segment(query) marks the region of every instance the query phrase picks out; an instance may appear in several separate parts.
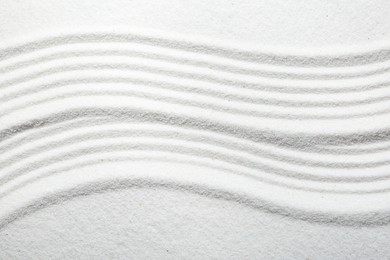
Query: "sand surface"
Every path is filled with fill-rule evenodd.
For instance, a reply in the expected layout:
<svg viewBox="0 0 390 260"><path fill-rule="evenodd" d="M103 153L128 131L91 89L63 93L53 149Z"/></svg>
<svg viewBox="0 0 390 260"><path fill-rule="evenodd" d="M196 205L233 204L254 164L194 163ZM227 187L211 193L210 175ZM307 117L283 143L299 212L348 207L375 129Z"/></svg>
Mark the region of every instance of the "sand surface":
<svg viewBox="0 0 390 260"><path fill-rule="evenodd" d="M48 1L44 3L5 0L0 3L0 159L0 259L385 259L389 257L390 221L390 87L390 1L326 1L274 1L161 1Z"/></svg>

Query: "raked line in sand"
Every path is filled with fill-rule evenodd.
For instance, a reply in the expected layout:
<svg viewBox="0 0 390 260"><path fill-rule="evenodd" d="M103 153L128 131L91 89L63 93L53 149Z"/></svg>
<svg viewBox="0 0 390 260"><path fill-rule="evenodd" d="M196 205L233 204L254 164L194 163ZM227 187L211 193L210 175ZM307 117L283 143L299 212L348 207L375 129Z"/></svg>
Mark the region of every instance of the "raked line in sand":
<svg viewBox="0 0 390 260"><path fill-rule="evenodd" d="M85 33L54 35L1 48L0 53L0 203L8 207L0 216L1 227L37 210L64 200L83 195L126 188L147 188L151 186L178 190L236 202L273 213L309 221L346 225L372 225L387 224L390 220L390 208L385 204L390 198L390 124L389 83L390 47L336 53L314 54L289 54L284 51L260 51L221 43L195 41L135 32ZM187 184L184 179L151 180L143 176L98 181L92 178L83 183L47 195L34 190L35 195L12 204L25 189L54 176L76 169L116 161L162 161L196 165L222 172L218 178L228 180L230 175L240 176L254 187L249 194L245 194L246 185L230 189L228 185L218 188L212 183L203 183L201 173Z"/></svg>

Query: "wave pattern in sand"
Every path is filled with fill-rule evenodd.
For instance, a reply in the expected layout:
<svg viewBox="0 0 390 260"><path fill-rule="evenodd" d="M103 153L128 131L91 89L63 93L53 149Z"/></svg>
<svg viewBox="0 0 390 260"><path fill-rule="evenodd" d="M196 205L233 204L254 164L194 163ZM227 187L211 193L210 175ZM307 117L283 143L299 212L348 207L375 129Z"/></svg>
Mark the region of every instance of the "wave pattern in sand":
<svg viewBox="0 0 390 260"><path fill-rule="evenodd" d="M3 47L0 52L0 203L5 210L0 213L0 228L41 208L69 199L107 190L150 186L184 191L243 204L261 210L307 221L346 225L378 225L390 222L390 209L385 203L390 197L390 73L390 47L340 53L297 55L230 46L212 42L187 40L183 38L126 32L116 33L101 33L55 34L34 40ZM241 176L242 184L222 186L204 182L201 173L189 182L172 178L160 180L130 176L119 179L109 175L104 178L86 178L66 187L46 193L33 188L36 182L76 169L87 168L94 165L124 161L169 162L192 165L221 172L218 178L228 180L229 176ZM29 196L21 196L25 189L29 189Z"/></svg>

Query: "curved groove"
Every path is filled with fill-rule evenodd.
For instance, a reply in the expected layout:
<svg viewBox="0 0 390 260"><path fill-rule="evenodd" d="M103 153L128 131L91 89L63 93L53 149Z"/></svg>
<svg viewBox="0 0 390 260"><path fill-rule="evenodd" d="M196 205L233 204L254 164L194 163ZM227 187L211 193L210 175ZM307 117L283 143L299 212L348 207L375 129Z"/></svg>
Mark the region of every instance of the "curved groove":
<svg viewBox="0 0 390 260"><path fill-rule="evenodd" d="M201 41L192 39L188 40L184 40L175 36L167 36L166 32L160 34L130 31L112 33L114 32L85 32L61 34L40 37L40 39L20 44L13 44L13 47L7 47L0 49L0 59L5 60L18 55L32 52L41 49L68 44L79 43L103 43L130 42L173 49L206 54L211 54L220 57L228 57L243 61L258 62L268 64L281 64L285 66L318 67L351 66L355 65L368 64L376 62L385 61L390 59L390 50L389 46L379 48L372 50L361 51L356 53L350 53L341 54L341 53L325 55L322 53L305 55L303 54L294 55L290 54L281 54L281 51L273 51L269 49L266 51L244 48L227 44L223 46L219 43L210 41L210 42Z"/></svg>
<svg viewBox="0 0 390 260"><path fill-rule="evenodd" d="M201 109L203 109L236 115L241 115L262 118L284 119L307 120L322 120L341 119L364 118L366 117L384 115L390 113L390 107L382 110L364 113L340 115L309 115L286 113L280 113L262 112L258 110L251 110L243 108L243 109L218 105L211 102L201 102L190 99L178 98L153 94L141 91L133 91L128 90L124 91L79 91L71 93L56 95L52 97L36 100L25 105L14 106L13 108L3 110L0 114L0 118L1 118L14 112L30 107L43 104L54 101L76 97L103 96L111 96L134 97L149 100L161 102L174 105L180 105L186 107L191 107ZM38 91L34 92L38 94Z"/></svg>
<svg viewBox="0 0 390 260"><path fill-rule="evenodd" d="M230 167L225 167L205 161L200 161L180 159L173 159L166 156L153 156L149 155L144 157L136 156L116 156L112 158L110 157L100 157L99 159L85 160L79 163L63 166L54 170L50 170L39 175L17 183L9 188L4 192L0 193L0 199L1 199L22 188L38 181L73 169L77 169L109 162L139 161L149 161L172 162L182 164L186 164L186 163L197 166L206 167L212 169L218 170L248 178L271 185L277 185L277 186L289 189L309 192L333 194L354 194L358 195L371 194L388 193L390 192L390 188L370 190L359 190L361 191L354 190L350 191L344 190L336 190L322 189L306 187L292 186L285 183L267 179L262 179L243 171L234 170Z"/></svg>
<svg viewBox="0 0 390 260"><path fill-rule="evenodd" d="M132 91L121 92L117 91L116 94L112 91L111 95L121 95L125 96L127 92L134 96L142 98L147 96L151 100L162 101L170 103L201 108L205 107L211 110L223 112L228 112L232 114L254 116L258 117L279 119L312 120L323 120L342 119L363 118L388 114L390 112L390 108L382 109L381 110L363 113L335 115L318 115L318 113L312 115L308 114L299 114L285 113L279 113L263 112L256 110L241 109L225 107L211 103L199 102L188 99L184 101L176 98L166 97L157 97L157 95L138 94L135 92L142 93L139 91ZM7 96L3 96L0 101L10 100L11 98L22 97L35 93L35 94L48 89L54 89L68 86L74 83L74 82L87 84L88 83L100 83L103 81L94 79L92 80L79 80L62 81L58 81L58 83L43 85L37 89L32 88L25 91L17 92ZM109 82L114 83L118 81L123 82L121 79L117 79L108 80L104 79L103 82ZM12 110L6 110L0 117L13 112ZM54 97L51 99L42 100L42 102L48 101L57 99ZM40 104L41 102L34 101L30 104ZM23 106L20 106L21 108L16 108L16 110L23 108ZM58 99L62 98L58 95ZM102 92L94 92L97 93L104 93ZM72 96L70 93L68 96Z"/></svg>
<svg viewBox="0 0 390 260"><path fill-rule="evenodd" d="M94 69L99 70L111 69L121 71L137 71L145 73L159 74L176 78L195 79L195 81L221 84L239 89L241 88L245 89L249 88L257 90L272 91L280 87L273 86L271 87L257 87L251 88L250 83L240 82L236 80L228 80L222 77L216 77L213 75L207 75L191 72L179 72L171 71L157 67L140 66L135 64L131 65L124 63L110 64L102 63L100 64L94 63L79 65L70 65L50 68L39 72L35 72L29 75L20 76L14 79L8 80L0 84L0 87L4 89L10 88L14 85L29 82L42 77L61 74L65 72L76 72ZM219 92L214 90L198 88L197 93L201 93L218 98L230 99L255 104L263 104L284 107L350 107L360 105L366 105L390 100L390 96L383 96L352 101L325 102L323 101L302 101L286 100L271 98L254 97L250 95L230 94ZM288 86L289 92L293 93L310 92L313 90L316 94L318 89L310 88L301 90ZM146 80L150 86L153 82L155 86L160 83L161 88L161 82ZM373 90L378 89L376 85L369 85L369 90ZM0 98L6 102L7 96ZM377 86L386 86L386 82ZM344 88L340 86L336 90L338 91ZM187 86L187 88L192 87L194 90L194 86Z"/></svg>
<svg viewBox="0 0 390 260"><path fill-rule="evenodd" d="M390 145L386 145L381 147L365 148L356 147L352 148L347 148L335 147L334 149L328 148L322 148L322 149L325 153L339 155L353 155L372 154L382 152L390 151Z"/></svg>
<svg viewBox="0 0 390 260"><path fill-rule="evenodd" d="M24 136L17 135L5 140L0 143L0 154L6 153L14 148L18 146L22 146L28 143L45 137L49 135L60 133L69 129L77 129L86 125L95 126L99 126L103 125L107 123L115 123L122 122L115 118L103 117L87 118L82 118L67 120L63 122L54 123L54 124L36 129L35 128L36 132L27 131L27 134ZM131 122L130 120L127 122Z"/></svg>
<svg viewBox="0 0 390 260"><path fill-rule="evenodd" d="M66 50L58 51L53 54L43 55L38 58L34 58L23 61L15 62L11 65L0 68L0 73L9 73L21 69L32 67L35 65L40 65L45 62L52 61L58 61L69 58L74 57L113 56L120 57L145 58L156 61L164 61L173 63L190 65L202 68L210 68L214 70L229 72L242 75L259 76L270 78L285 79L301 79L305 80L316 79L328 80L335 79L346 79L359 78L381 74L385 73L390 71L390 67L375 68L375 69L370 68L362 69L356 72L345 72L341 71L324 73L323 70L315 72L293 72L294 67L288 67L288 69L279 66L279 68L252 68L259 64L254 63L244 64L248 66L239 66L235 64L226 64L226 60L231 61L226 58L219 62L215 62L216 57L207 57L210 59L202 59L197 55L191 58L185 57L180 57L168 53L164 53L164 48L161 53L148 51L124 50L120 49L112 50L105 48L104 49L92 51L93 50Z"/></svg>
<svg viewBox="0 0 390 260"><path fill-rule="evenodd" d="M234 151L244 152L248 154L256 157L269 159L273 161L286 163L300 166L317 167L321 167L329 169L350 169L373 168L390 164L390 160L383 160L372 162L362 162L358 163L346 162L326 162L314 159L304 159L274 152L265 150L258 147L251 146L230 140L223 141L203 135L197 135L180 132L170 131L163 131L143 129L144 130L117 130L90 132L92 133L81 134L63 139L57 140L44 145L25 150L21 153L0 160L0 171L30 156L66 145L66 146L80 142L107 138L122 137L151 137L156 136L156 139L167 138L170 140L175 140L190 141L225 148ZM338 181L359 182L370 180L374 178L377 180L378 176L372 176L368 178L360 176L358 178L341 176L329 178L321 177L321 181L330 180Z"/></svg>
<svg viewBox="0 0 390 260"><path fill-rule="evenodd" d="M74 97L103 96L121 96L134 97L149 100L162 102L187 107L191 107L208 110L232 114L233 115L241 115L259 117L281 119L309 119L313 120L330 119L358 118L362 118L374 115L386 114L390 112L390 108L376 112L362 113L354 115L327 116L315 115L300 115L280 113L263 112L255 110L242 109L218 105L211 102L201 102L190 99L178 98L153 94L141 91L133 91L127 90L125 91L79 91L71 93L63 94L30 102L25 105L21 105L8 109L4 109L0 115L0 118L10 114L19 110L53 101ZM36 90L34 93L38 93Z"/></svg>
<svg viewBox="0 0 390 260"><path fill-rule="evenodd" d="M35 140L32 138L40 138L45 137L68 130L73 129L80 129L83 125L99 127L109 123L116 123L121 122L121 123L125 120L124 118L118 119L106 117L100 117L93 119L85 119L82 121L71 122L65 125L62 125L52 130L51 129L41 132L29 134L28 136L23 139L18 139L4 146L0 146L0 150L4 153L10 149L16 144L20 146ZM321 180L330 182L335 180L343 182L354 182L358 183L365 182L373 182L385 180L389 177L385 176L373 176L361 176L355 177L351 176L347 177L343 176L339 177L321 177ZM290 163L295 163L305 165L304 160L294 157L281 155L280 152L268 152L269 153L273 153L276 160L280 157L281 161L287 162L291 159ZM251 149L252 145L246 145L242 145L242 149L251 153L259 155L260 154L264 155L264 151L259 153L259 151L255 148ZM311 150L314 152L321 152L323 148L315 149L317 147L305 147L305 151L307 152ZM232 140L226 141L229 147L234 143L245 141L240 139L234 141ZM204 141L208 138L202 134L201 140ZM137 121L129 121L134 123ZM163 134L159 132L159 136ZM87 122L84 124L81 122ZM209 131L205 131L206 134Z"/></svg>
<svg viewBox="0 0 390 260"><path fill-rule="evenodd" d="M27 130L41 127L78 118L87 118L105 116L123 119L138 120L141 122L153 122L160 123L164 125L173 125L191 129L202 130L207 130L213 132L221 133L256 142L263 142L282 147L291 147L295 149L326 145L346 145L376 143L382 141L390 141L390 129L382 129L370 132L362 132L354 134L298 134L285 133L278 131L262 130L230 124L222 123L217 120L213 121L175 114L166 114L149 110L139 109L119 108L101 107L97 108L93 107L86 107L84 108L69 109L64 112L57 113L47 117L31 120L0 131L0 142Z"/></svg>
<svg viewBox="0 0 390 260"><path fill-rule="evenodd" d="M376 191L352 191L321 189L288 184L268 178L264 178L245 171L235 169L233 170L231 166L226 167L218 165L213 162L204 161L208 157L200 157L194 160L195 156L188 156L193 159L173 159L165 154L170 154L174 156L174 158L183 154L172 151L165 151L163 156L150 155L142 157L128 156L116 156L112 158L110 156L104 157L104 153L97 159L84 160L80 163L72 163L72 158L66 161L70 163L55 170L50 170L42 173L37 176L28 178L27 180L17 182L5 191L0 193L0 199L7 196L13 192L35 182L62 172L66 172L76 168L96 165L107 162L136 161L143 160L148 161L174 162L177 163L188 163L192 165L207 167L207 168L219 170L236 175L258 181L264 184L272 185L285 188L291 190L296 190L310 192L340 194L363 194L376 193ZM381 192L387 192L390 190L386 189L385 191L378 191Z"/></svg>
<svg viewBox="0 0 390 260"><path fill-rule="evenodd" d="M111 152L118 151L149 151L168 152L193 156L199 158L210 158L216 161L244 167L253 170L257 170L263 172L258 176L254 176L255 179L258 179L264 182L269 182L272 180L266 179L260 175L271 174L287 178L302 180L315 180L323 182L330 181L325 177L321 177L314 175L306 175L300 172L288 171L270 166L242 157L227 155L223 153L213 151L209 149L199 148L200 147L195 148L179 145L172 144L168 145L137 143L131 144L123 143L121 144L99 145L91 146L54 156L48 157L42 160L33 162L15 170L7 173L0 177L0 185L6 184L29 172L47 167L59 161L63 162L72 159L85 155L99 154L103 151L107 151ZM294 188L289 185L288 187ZM331 181L335 181L332 178Z"/></svg>
<svg viewBox="0 0 390 260"><path fill-rule="evenodd" d="M85 185L74 187L70 189L52 194L31 202L22 208L0 220L0 229L4 229L8 225L24 217L32 214L37 211L77 197L100 193L107 191L112 191L133 188L159 188L182 191L207 197L237 203L244 206L269 213L313 223L321 223L330 225L353 226L377 226L390 224L390 216L389 212L380 212L350 215L342 215L326 214L318 212L310 212L278 206L267 202L259 198L248 197L248 195L238 194L223 190L218 190L194 184L185 184L170 182L155 181L148 179L133 179L129 180L112 180L105 182L91 182Z"/></svg>
<svg viewBox="0 0 390 260"><path fill-rule="evenodd" d="M345 93L352 93L368 91L386 88L390 85L389 81L372 84L361 85L359 80L359 86L353 86L347 87L343 86L331 87L321 87L287 86L273 85L270 83L258 83L241 81L237 79L228 79L225 77L216 77L214 71L210 71L208 75L194 71L190 72L182 71L176 71L172 69L135 64L131 65L121 63L115 64L117 65L91 63L87 65L66 65L57 67L53 67L42 71L29 74L19 78L9 80L1 83L0 88L5 89L21 83L25 83L44 76L54 75L59 73L79 71L95 69L114 69L120 71L125 71L123 70L151 73L167 76L172 76L176 78L190 79L205 83L211 83L220 84L227 86L235 87L238 89L245 89L278 93L290 93L297 94L302 93L321 94L332 93L330 94Z"/></svg>
<svg viewBox="0 0 390 260"><path fill-rule="evenodd" d="M101 116L97 116L90 118L83 118L66 120L63 122L58 122L51 125L45 126L35 129L37 132L28 131L28 135L20 137L20 135L13 136L9 139L6 139L0 142L0 154L7 152L14 147L23 145L32 141L43 138L49 135L60 133L69 129L77 129L82 127L85 125L97 127L101 126L108 123L118 123L124 121L120 118ZM317 146L313 146L309 147L305 147L305 151L310 152L322 154L339 154L337 150L326 149L325 147ZM127 118L125 122L133 122L131 119ZM205 128L203 131L207 133L208 132ZM282 149L286 149L289 147L282 147ZM277 146L272 145L273 149ZM260 142L261 144L265 144L264 142Z"/></svg>
<svg viewBox="0 0 390 260"><path fill-rule="evenodd" d="M64 80L59 80L43 84L36 84L32 86L27 86L25 90L17 91L10 94L4 94L0 96L0 100L3 104L16 98L25 96L34 93L39 93L40 91L67 86L72 84L103 83L127 83L140 84L144 87L159 89L164 89L180 93L191 93L207 97L210 97L223 100L233 100L250 104L259 104L270 105L280 107L348 107L352 106L373 104L379 102L388 101L390 97L386 96L356 101L328 102L292 101L281 100L270 98L253 97L253 95L241 95L238 93L231 94L213 89L206 89L188 85L183 85L171 82L167 82L156 80L147 79L125 76L127 77L107 77L98 76L94 77L81 77Z"/></svg>
<svg viewBox="0 0 390 260"><path fill-rule="evenodd" d="M173 144L167 145L160 144L138 143L135 142L131 143L126 143L105 145L93 145L73 151L63 153L26 164L22 167L7 173L0 177L0 185L6 184L32 171L41 169L54 164L59 161L63 162L86 155L90 155L101 154L101 151L109 152L126 151L153 151L174 153L187 155L199 158L210 158L215 161L226 163L261 172L258 176L251 173L252 178L268 183L278 184L280 186L287 187L291 189L307 190L320 192L352 193L350 191L342 191L334 189L330 190L329 189L309 188L302 185L288 185L279 181L272 180L269 178L265 178L264 174L282 177L286 179L315 181L320 184L327 183L331 184L340 183L360 183L377 182L383 180L387 180L389 176L363 176L358 178L344 177L346 176L336 178L324 176L320 176L278 168L240 156L236 155L229 155L221 152L203 148L180 145ZM354 191L353 193L357 193L360 191Z"/></svg>
<svg viewBox="0 0 390 260"><path fill-rule="evenodd" d="M174 125L186 128L200 130L205 129L210 130L214 129L218 133L222 133L257 142L263 142L275 145L279 142L281 147L303 148L301 142L307 145L321 143L314 140L308 141L312 138L317 138L320 136L299 136L280 133L278 137L273 131L272 133L255 131L255 133L245 128L238 129L228 125L220 125L213 122L207 122L206 120L190 119L181 117L167 116L163 114L155 113L145 113L145 111L114 109L82 109L80 110L71 110L60 114L56 114L48 118L37 120L9 129L7 133L14 135L30 128L37 128L52 124L69 120L80 117L107 116L111 116L118 117L122 120L128 119L135 120L139 120L139 122L152 122L170 125ZM354 141L356 140L363 141L363 138L373 138L368 136L355 136L328 136L329 141L338 143L342 141ZM318 179L325 182L326 177L322 177L311 175L303 177L307 179ZM271 169L274 173L278 173L284 175L292 173L277 170ZM371 177L371 179L378 180L378 177ZM3 138L7 136L3 130ZM323 136L318 140L322 140Z"/></svg>

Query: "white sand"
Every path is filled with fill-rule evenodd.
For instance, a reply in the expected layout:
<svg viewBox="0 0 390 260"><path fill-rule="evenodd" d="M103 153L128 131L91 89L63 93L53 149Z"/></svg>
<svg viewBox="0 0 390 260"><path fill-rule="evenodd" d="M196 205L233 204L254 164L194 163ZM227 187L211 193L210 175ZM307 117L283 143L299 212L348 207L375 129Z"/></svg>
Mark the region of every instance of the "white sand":
<svg viewBox="0 0 390 260"><path fill-rule="evenodd" d="M216 259L386 259L389 255L387 242L390 238L389 177L390 163L389 76L390 40L390 7L387 1L358 2L354 3L277 1L271 4L261 1L194 1L150 2L50 1L40 4L23 1L1 1L0 51L0 259Z"/></svg>

